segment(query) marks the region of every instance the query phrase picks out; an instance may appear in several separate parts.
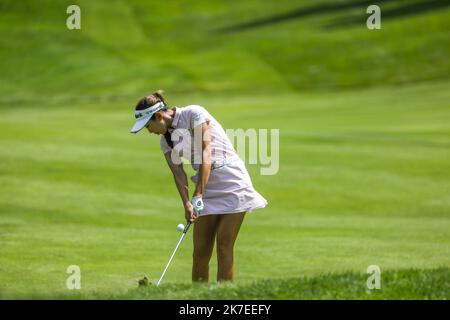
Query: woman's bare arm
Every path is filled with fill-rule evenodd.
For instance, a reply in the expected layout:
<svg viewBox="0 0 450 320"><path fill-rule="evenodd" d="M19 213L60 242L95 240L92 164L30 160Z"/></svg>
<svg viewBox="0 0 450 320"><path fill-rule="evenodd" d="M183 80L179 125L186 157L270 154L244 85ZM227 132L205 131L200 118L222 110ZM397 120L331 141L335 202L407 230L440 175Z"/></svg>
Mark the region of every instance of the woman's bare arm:
<svg viewBox="0 0 450 320"><path fill-rule="evenodd" d="M185 215L186 219L193 221L195 218L192 205L190 202L189 195L188 180L182 164L174 164L171 159L171 151L164 154L169 167L173 174L174 180L182 201L183 205L185 209Z"/></svg>
<svg viewBox="0 0 450 320"><path fill-rule="evenodd" d="M208 182L211 170L211 151L210 142L209 121L202 124L202 161L199 168L199 172L198 179L195 190L193 196L199 196L203 195L206 186Z"/></svg>

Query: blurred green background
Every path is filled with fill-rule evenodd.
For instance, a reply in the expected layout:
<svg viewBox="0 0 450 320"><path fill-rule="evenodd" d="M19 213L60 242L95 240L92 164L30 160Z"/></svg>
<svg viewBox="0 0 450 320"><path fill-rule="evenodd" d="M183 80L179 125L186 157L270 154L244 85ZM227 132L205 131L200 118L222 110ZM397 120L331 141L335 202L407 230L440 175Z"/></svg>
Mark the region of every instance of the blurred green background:
<svg viewBox="0 0 450 320"><path fill-rule="evenodd" d="M243 297L249 285L265 279L257 297L302 298L297 292L291 295L275 285L280 280L318 277L316 284L335 290L307 297L344 297L349 287L361 285L353 297L369 299L364 280L345 283L345 272L364 274L368 265L379 265L382 271L401 272L377 298L401 298L406 292L395 289L402 276L411 283L417 298L431 297L448 298L450 255L450 6L448 1L377 1L381 9L381 30L366 29L368 1L135 1L23 1L1 0L0 11L0 298L61 296L71 298L102 298L118 292L126 295L137 286L137 279L146 274L152 281L157 280L178 239L177 224L183 221L183 208L155 136L128 134L134 120L133 107L140 97L163 88L170 106L201 104L226 128L280 129L280 169L277 175L261 176L259 165L247 165L256 189L270 201L268 207L247 215L236 245L236 284ZM202 289L189 290L192 241L190 232L166 275L165 283L186 283L175 298L195 298ZM82 290L75 292L66 289L67 266L80 265ZM81 30L66 29L67 7L73 3L81 7ZM427 276L418 279L406 276L412 267ZM146 297L163 298L168 296L154 290ZM213 255L210 278L215 279L216 263Z"/></svg>

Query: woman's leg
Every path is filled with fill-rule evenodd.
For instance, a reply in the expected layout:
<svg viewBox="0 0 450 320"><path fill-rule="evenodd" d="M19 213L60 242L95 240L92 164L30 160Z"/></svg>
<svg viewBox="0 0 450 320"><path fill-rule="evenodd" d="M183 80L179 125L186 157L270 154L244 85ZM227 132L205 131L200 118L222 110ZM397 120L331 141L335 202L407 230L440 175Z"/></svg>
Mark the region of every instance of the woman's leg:
<svg viewBox="0 0 450 320"><path fill-rule="evenodd" d="M217 281L232 281L234 277L234 261L233 248L241 225L245 215L245 211L241 213L227 214L220 215L217 231L217 250L218 266Z"/></svg>
<svg viewBox="0 0 450 320"><path fill-rule="evenodd" d="M193 243L194 247L193 254L192 281L203 281L207 282L209 279L209 262L212 254L218 223L219 215L207 215L203 216L199 216L194 222Z"/></svg>

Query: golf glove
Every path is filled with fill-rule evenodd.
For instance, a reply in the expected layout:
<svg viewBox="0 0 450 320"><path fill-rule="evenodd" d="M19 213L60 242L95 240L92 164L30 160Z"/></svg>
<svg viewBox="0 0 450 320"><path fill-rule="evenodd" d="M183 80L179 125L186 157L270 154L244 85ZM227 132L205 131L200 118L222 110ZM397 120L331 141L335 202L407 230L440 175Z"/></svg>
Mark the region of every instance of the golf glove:
<svg viewBox="0 0 450 320"><path fill-rule="evenodd" d="M191 201L191 205L192 204L194 209L194 213L197 215L201 214L201 212L204 208L204 204L201 196L194 196Z"/></svg>

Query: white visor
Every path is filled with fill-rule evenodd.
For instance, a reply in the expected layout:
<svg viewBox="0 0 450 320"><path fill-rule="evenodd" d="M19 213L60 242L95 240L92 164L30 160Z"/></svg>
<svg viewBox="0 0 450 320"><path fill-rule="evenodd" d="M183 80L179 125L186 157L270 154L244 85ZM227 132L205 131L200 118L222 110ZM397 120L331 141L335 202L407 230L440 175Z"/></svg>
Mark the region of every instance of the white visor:
<svg viewBox="0 0 450 320"><path fill-rule="evenodd" d="M148 122L155 113L165 107L165 103L161 101L148 108L141 110L137 110L135 111L135 115L136 121L130 132L132 133L136 133L140 131Z"/></svg>

